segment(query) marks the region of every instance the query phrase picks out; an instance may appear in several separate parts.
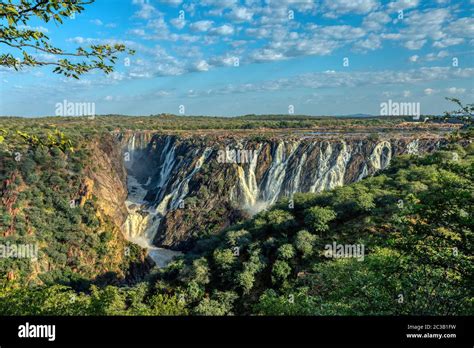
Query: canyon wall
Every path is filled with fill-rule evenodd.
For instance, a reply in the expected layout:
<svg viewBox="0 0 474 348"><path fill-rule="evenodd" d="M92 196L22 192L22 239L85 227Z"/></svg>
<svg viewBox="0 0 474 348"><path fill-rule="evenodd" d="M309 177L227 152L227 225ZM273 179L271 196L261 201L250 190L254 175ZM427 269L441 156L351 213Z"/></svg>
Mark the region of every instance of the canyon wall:
<svg viewBox="0 0 474 348"><path fill-rule="evenodd" d="M262 140L257 137L241 137L231 136L217 137L202 135L171 135L148 132L128 132L114 134L123 151L123 162L127 172L128 196L125 203L128 214L123 224L123 231L128 238L144 246L153 245L178 250L186 250L191 246L194 238L200 235L214 233L228 225L268 207L280 198L299 192L319 192L357 181L387 167L393 157L402 154L431 152L444 141L437 137L414 138L404 137L370 140L366 137L343 136L337 137L306 136Z"/></svg>
<svg viewBox="0 0 474 348"><path fill-rule="evenodd" d="M99 139L95 138L90 141L89 146L90 156L80 190L78 202L81 206L94 196L97 200L98 209L95 215L112 235L110 242L111 257L105 258L109 271L114 270L120 280L133 283L143 277L153 265L147 256L146 249L139 252L133 262L126 261L130 254L128 244L121 228L128 218L128 211L124 203L128 197L127 173L123 164L122 149L114 137L109 134L105 134Z"/></svg>

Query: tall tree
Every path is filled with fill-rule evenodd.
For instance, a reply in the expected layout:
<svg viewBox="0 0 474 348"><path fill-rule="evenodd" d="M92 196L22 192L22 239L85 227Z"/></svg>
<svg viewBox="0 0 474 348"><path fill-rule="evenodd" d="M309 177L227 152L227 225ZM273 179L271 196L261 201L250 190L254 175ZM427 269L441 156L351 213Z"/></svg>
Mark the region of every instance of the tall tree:
<svg viewBox="0 0 474 348"><path fill-rule="evenodd" d="M20 70L24 67L34 67L51 65L55 67L53 72L78 79L81 75L95 69L101 70L107 74L113 71L113 67L117 58L116 53L125 52L129 54L134 54L134 50L129 50L122 44L91 45L87 48L78 47L75 52L66 52L59 48L52 45L48 36L42 30L28 25L35 19L48 23L53 22L57 24L62 24L64 20L72 18L83 11L85 5L92 4L94 0L8 0L0 3L0 47L10 47L10 52L0 54L0 65ZM32 52L45 53L54 56L53 60L42 60ZM15 57L18 52L21 58Z"/></svg>

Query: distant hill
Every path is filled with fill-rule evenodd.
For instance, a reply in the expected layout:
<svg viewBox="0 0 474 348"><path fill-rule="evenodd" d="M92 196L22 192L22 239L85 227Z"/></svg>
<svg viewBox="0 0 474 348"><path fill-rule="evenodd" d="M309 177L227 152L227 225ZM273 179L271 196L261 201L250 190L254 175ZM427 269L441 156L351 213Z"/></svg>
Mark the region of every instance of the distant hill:
<svg viewBox="0 0 474 348"><path fill-rule="evenodd" d="M378 117L375 115L369 114L357 113L356 114L340 115L335 117L346 117L351 118L368 117Z"/></svg>

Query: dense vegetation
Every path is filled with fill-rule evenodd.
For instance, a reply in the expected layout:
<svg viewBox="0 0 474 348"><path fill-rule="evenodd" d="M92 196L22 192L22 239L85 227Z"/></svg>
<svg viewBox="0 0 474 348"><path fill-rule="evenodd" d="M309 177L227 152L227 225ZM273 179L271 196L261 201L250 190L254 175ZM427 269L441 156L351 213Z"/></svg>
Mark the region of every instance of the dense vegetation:
<svg viewBox="0 0 474 348"><path fill-rule="evenodd" d="M296 194L292 201L281 201L270 210L259 214L251 220L231 228L217 236L201 241L192 253L170 265L156 282L156 287L183 293L193 312L199 314L237 314L296 315L429 314L448 315L473 313L473 204L474 144L464 149L456 144L427 157L398 157L388 171L357 183L319 194ZM335 242L344 245L365 245L365 258L328 258L324 249Z"/></svg>
<svg viewBox="0 0 474 348"><path fill-rule="evenodd" d="M257 215L252 219L231 227L216 236L200 240L192 251L161 270L156 270L141 283L134 286L79 287L73 281L63 285L48 283L27 288L20 281L3 281L0 293L0 314L155 315L229 315L233 314L296 315L436 314L443 315L473 314L473 203L474 145L463 146L452 144L445 149L424 157L402 156L395 159L389 169L355 184L318 194L298 194ZM330 258L325 249L332 244L365 246L362 257ZM84 227L89 229L94 225L87 220L87 212L78 211L73 219L82 219ZM84 231L70 231L71 239ZM29 198L40 197L45 193L38 192ZM94 237L92 230L88 238L100 238L100 233Z"/></svg>
<svg viewBox="0 0 474 348"><path fill-rule="evenodd" d="M78 138L69 139L61 131L48 131L48 136L34 135L22 132L6 135L0 145L0 217L0 245L36 245L38 249L37 259L4 257L0 257L0 280L18 281L23 284L74 284L88 288L91 282L102 283L125 278L131 265L143 259L142 250L134 245L125 241L119 228L113 224L107 216L99 212L95 197L85 199L83 186L86 168L91 168L90 151L85 142L80 142Z"/></svg>
<svg viewBox="0 0 474 348"><path fill-rule="evenodd" d="M167 114L143 116L130 117L132 116L113 115L88 117L47 117L31 119L16 117L0 117L0 128L14 133L18 130L44 134L48 131L58 128L67 133L71 132L85 135L98 134L104 131L147 130L179 131L196 130L246 130L300 128L330 129L335 128L350 132L367 129L371 129L380 131L398 125L403 122L409 122L412 129L418 126L428 126L420 122L413 122L412 117L372 117L362 118L318 117L299 115L249 115L238 117L231 117L179 116Z"/></svg>

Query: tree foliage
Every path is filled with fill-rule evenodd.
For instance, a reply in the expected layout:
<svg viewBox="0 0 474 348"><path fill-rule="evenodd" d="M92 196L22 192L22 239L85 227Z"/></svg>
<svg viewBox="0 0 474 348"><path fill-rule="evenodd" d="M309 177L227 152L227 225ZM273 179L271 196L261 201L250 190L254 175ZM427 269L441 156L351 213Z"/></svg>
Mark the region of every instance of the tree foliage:
<svg viewBox="0 0 474 348"><path fill-rule="evenodd" d="M94 44L87 48L78 47L75 52L66 52L59 48L52 45L49 38L40 28L31 26L32 21L53 22L58 25L84 11L86 5L92 4L94 0L24 0L18 1L8 0L0 4L0 19L7 24L0 24L0 44L5 48L9 48L11 52L0 54L0 65L18 70L27 67L54 66L53 72L78 79L80 75L95 69L101 70L107 74L113 71L113 67L117 59L117 53L124 52L134 54L134 50L127 50L125 46L120 43ZM41 60L37 52L49 54L57 58L52 61Z"/></svg>

